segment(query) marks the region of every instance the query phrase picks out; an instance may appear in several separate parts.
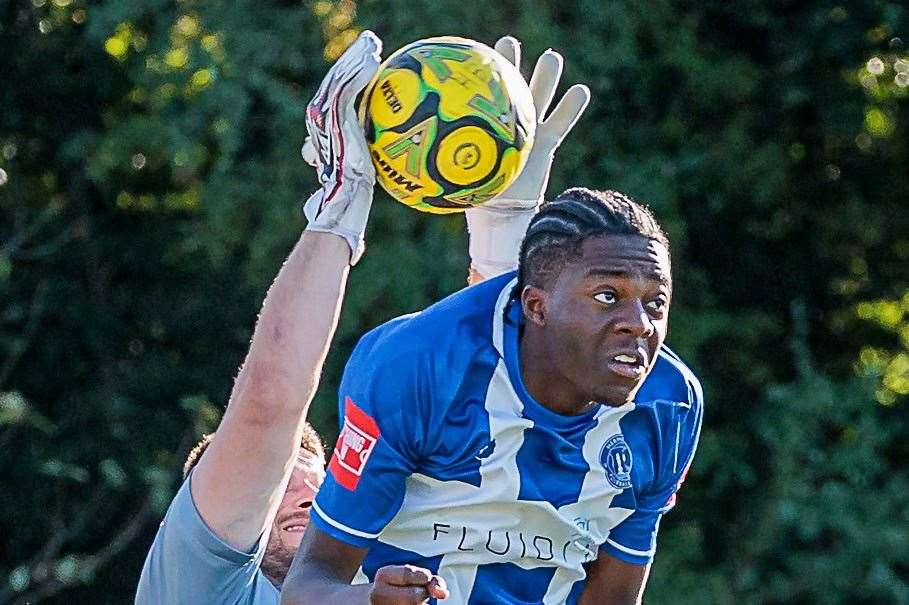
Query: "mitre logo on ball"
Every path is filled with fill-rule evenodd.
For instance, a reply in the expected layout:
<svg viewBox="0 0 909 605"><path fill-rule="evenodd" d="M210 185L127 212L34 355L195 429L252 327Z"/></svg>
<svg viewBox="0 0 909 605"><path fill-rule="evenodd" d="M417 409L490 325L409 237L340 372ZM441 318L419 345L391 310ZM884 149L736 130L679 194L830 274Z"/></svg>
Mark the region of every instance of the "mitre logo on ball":
<svg viewBox="0 0 909 605"><path fill-rule="evenodd" d="M359 110L379 182L396 200L418 210L435 213L459 212L495 197L511 184L523 168L532 145L536 122L532 96L528 86L515 66L494 50L478 42L457 37L439 37L415 42L397 51L384 62L364 96Z"/></svg>

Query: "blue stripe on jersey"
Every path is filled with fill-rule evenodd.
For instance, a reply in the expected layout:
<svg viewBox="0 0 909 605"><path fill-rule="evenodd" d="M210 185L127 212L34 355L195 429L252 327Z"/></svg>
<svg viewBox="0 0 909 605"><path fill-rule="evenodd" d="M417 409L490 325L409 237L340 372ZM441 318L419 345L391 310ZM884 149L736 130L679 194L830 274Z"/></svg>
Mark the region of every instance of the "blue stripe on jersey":
<svg viewBox="0 0 909 605"><path fill-rule="evenodd" d="M515 391L523 405L522 416L535 422L533 426L524 433L524 442L517 455L517 463L520 475L519 500L547 501L556 508L577 501L590 466L584 459L582 450L587 433L595 424L596 407L585 414L574 416L567 416L555 413L536 401L527 390L521 375L518 349L520 333L519 327L523 321L521 306L517 300L513 300L509 305L504 318L504 353L510 379ZM541 467L547 468L546 474L539 472Z"/></svg>
<svg viewBox="0 0 909 605"><path fill-rule="evenodd" d="M361 565L363 571L370 581L374 581L375 575L379 568L389 565L400 565L409 564L424 568L434 574L438 572L442 556L425 557L415 552L399 548L380 542L376 542L366 555Z"/></svg>
<svg viewBox="0 0 909 605"><path fill-rule="evenodd" d="M443 430L428 430L437 446L422 462L420 473L441 481L460 481L479 487L481 483L480 467L482 459L492 454L495 444L491 441L488 414L485 408L485 394L498 361L494 348L488 347L474 354L469 370L460 377L460 385L454 397L461 405L450 407L444 418L445 426Z"/></svg>
<svg viewBox="0 0 909 605"><path fill-rule="evenodd" d="M585 478L591 467L584 459L581 451L587 431L593 426L586 420L584 425L572 434L558 431L538 423L524 433L524 442L517 455L517 463L520 474L520 488L518 499L532 501L547 501L556 508L577 501ZM539 472L545 467L546 473Z"/></svg>
<svg viewBox="0 0 909 605"><path fill-rule="evenodd" d="M540 567L529 569L525 569L510 563L495 563L480 566L477 570L473 589L467 605L499 605L506 601L509 605L538 604L545 593L556 571L556 567ZM502 590L507 586L507 591Z"/></svg>

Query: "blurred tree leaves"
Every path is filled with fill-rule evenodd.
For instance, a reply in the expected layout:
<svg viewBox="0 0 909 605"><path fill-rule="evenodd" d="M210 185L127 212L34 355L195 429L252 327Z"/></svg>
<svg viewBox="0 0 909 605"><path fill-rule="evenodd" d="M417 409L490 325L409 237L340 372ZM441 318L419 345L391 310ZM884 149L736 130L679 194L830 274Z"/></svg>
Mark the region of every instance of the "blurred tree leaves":
<svg viewBox="0 0 909 605"><path fill-rule="evenodd" d="M675 511L664 523L648 603L909 603L906 409L909 234L907 11L895 2L571 2L446 2L387 0L289 2L0 0L0 435L0 562L0 604L31 601L117 603L130 600L147 546L176 485L182 456L199 434L216 426L266 288L302 227L297 208L316 182L299 157L305 104L328 65L364 26L383 36L387 53L419 37L456 33L489 42L511 32L524 42L524 72L549 45L566 55L566 82L586 81L594 92L591 107L559 155L549 194L573 184L617 188L649 202L672 235L676 289L670 340L705 380L709 404L701 451ZM337 381L348 352L363 331L397 314L414 311L462 286L467 275L463 219L418 215L378 193L368 232L369 252L353 272L341 324L311 417L331 442Z"/></svg>

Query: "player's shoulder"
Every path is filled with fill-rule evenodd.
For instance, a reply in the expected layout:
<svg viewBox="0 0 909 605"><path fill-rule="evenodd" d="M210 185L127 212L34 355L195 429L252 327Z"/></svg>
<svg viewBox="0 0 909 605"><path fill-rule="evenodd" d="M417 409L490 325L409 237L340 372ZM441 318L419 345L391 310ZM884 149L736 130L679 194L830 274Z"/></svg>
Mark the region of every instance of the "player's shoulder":
<svg viewBox="0 0 909 605"><path fill-rule="evenodd" d="M660 350L653 368L635 398L635 412L647 428L644 432L656 439L652 443L668 444L670 447L658 447L657 451L661 451L659 467L674 476L687 465L697 447L704 415L704 398L701 384L697 376L676 353L664 345Z"/></svg>
<svg viewBox="0 0 909 605"><path fill-rule="evenodd" d="M663 345L658 352L656 361L650 373L635 398L638 405L675 406L689 409L698 410L703 406L703 390L699 379L687 364L673 351L668 346Z"/></svg>
<svg viewBox="0 0 909 605"><path fill-rule="evenodd" d="M416 451L422 451L429 439L446 425L449 414L456 413L457 406L476 399L482 400L501 358L493 342L494 318L509 280L495 279L464 289L417 313L394 319L372 330L362 337L346 365L340 388L341 400L349 399L384 426L383 434L407 434ZM401 424L396 430L393 426L395 422Z"/></svg>
<svg viewBox="0 0 909 605"><path fill-rule="evenodd" d="M492 348L493 323L498 300L511 280L511 275L507 274L463 289L418 312L397 317L371 330L362 337L355 352L372 356L390 355L397 357L403 354L414 355L443 356L449 361L467 360L481 349Z"/></svg>

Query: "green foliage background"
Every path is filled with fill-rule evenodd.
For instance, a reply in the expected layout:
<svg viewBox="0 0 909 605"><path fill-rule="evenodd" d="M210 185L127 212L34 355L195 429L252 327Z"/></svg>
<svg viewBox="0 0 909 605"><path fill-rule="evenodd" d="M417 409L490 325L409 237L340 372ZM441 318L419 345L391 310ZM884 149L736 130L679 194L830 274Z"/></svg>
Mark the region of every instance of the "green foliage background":
<svg viewBox="0 0 909 605"><path fill-rule="evenodd" d="M363 26L376 30L389 50L428 35L458 34L489 42L508 32L524 41L525 64L550 45L566 56L566 83L586 81L594 92L591 107L558 156L549 194L574 184L620 189L651 204L673 240L676 289L669 341L703 378L709 405L699 454L676 510L664 521L647 603L909 603L909 413L909 131L909 8L898 2L720 0L435 2L430 0L251 1L0 0L0 486L0 603L118 603L130 601L147 546L176 486L180 462L194 437L216 425L268 285L303 225L297 207L316 182L298 155L304 135L303 109L327 65ZM418 309L464 285L467 264L463 218L419 215L378 194L371 221L368 253L353 271L342 320L312 417L328 441L335 435L334 392L343 362L361 332L391 317Z"/></svg>

